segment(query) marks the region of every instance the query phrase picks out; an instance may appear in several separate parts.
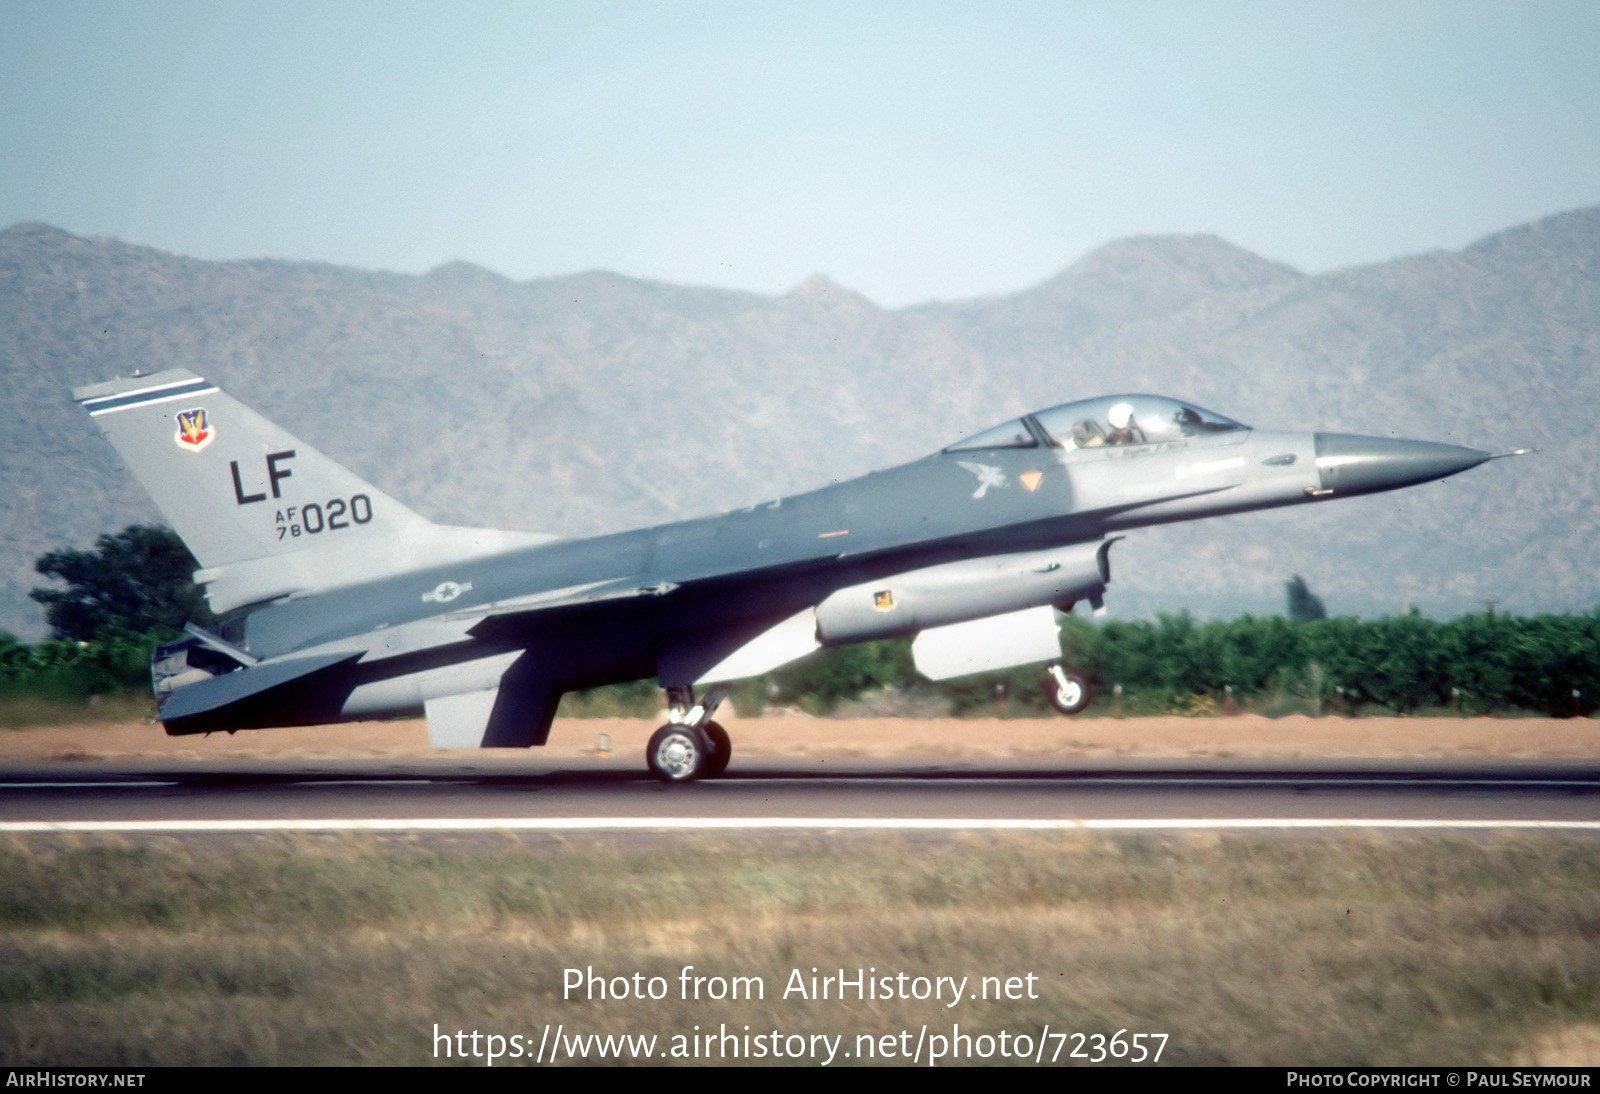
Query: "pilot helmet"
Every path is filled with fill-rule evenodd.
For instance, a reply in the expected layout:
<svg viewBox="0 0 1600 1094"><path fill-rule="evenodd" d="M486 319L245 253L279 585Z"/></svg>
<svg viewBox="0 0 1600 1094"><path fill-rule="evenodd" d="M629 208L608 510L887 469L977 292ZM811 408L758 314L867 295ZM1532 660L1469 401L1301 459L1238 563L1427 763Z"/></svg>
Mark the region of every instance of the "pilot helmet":
<svg viewBox="0 0 1600 1094"><path fill-rule="evenodd" d="M1133 413L1132 407L1126 403L1119 403L1112 406L1108 412L1108 421L1113 428L1118 430L1125 429L1129 426Z"/></svg>

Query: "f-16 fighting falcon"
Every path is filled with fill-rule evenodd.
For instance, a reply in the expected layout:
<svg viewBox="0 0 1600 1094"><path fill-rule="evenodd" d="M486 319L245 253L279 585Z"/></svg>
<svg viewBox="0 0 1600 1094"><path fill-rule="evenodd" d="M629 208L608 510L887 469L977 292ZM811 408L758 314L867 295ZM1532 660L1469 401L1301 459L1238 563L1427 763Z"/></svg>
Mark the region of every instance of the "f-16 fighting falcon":
<svg viewBox="0 0 1600 1094"><path fill-rule="evenodd" d="M223 623L212 632L189 624L186 637L155 650L152 675L160 716L169 734L315 724L423 712L435 747L524 747L544 744L563 692L653 676L666 691L670 718L648 742L647 764L663 781L719 776L732 754L729 736L712 718L732 682L771 671L824 648L912 633L915 666L930 679L1043 662L1051 701L1068 714L1088 705L1088 683L1062 664L1056 615L1084 599L1098 612L1110 578L1109 550L1125 529L1384 491L1454 475L1494 457L1456 445L1332 433L1260 431L1180 400L1150 395L1113 395L1060 405L985 430L924 459L812 492L702 519L579 540L433 524L192 373L173 370L102 383L74 391L199 561L196 577Z"/></svg>

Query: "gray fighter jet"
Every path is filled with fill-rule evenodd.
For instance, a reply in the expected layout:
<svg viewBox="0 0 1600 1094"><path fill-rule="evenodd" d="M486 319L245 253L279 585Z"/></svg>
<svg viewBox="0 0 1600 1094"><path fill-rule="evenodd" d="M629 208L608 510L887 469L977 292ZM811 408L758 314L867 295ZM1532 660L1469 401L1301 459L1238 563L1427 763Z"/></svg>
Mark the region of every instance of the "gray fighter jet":
<svg viewBox="0 0 1600 1094"><path fill-rule="evenodd" d="M1493 457L1455 445L1339 434L1258 430L1171 397L1122 394L1069 403L998 425L918 461L812 492L702 519L580 540L435 525L190 372L168 371L88 386L74 392L195 554L212 609L228 619L213 632L190 624L186 637L155 651L152 680L168 734L326 723L424 711L432 744L445 748L542 745L563 692L653 676L666 691L671 719L650 738L646 760L656 776L671 782L721 774L732 752L728 734L712 719L731 682L771 671L824 648L912 633L916 668L933 680L1027 663L1045 663L1051 699L1066 713L1088 705L1088 684L1061 664L1057 614L1084 599L1098 611L1110 578L1109 549L1128 528L1384 491L1454 475Z"/></svg>

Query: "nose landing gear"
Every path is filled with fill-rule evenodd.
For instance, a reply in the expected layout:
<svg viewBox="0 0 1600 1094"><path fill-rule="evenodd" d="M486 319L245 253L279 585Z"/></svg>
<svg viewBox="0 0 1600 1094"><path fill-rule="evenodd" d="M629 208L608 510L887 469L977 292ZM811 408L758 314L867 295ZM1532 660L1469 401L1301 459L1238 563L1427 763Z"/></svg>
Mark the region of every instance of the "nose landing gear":
<svg viewBox="0 0 1600 1094"><path fill-rule="evenodd" d="M1046 697L1052 706L1064 715L1075 715L1086 709L1092 698L1092 688L1087 678L1064 668L1058 661L1048 664L1044 685Z"/></svg>

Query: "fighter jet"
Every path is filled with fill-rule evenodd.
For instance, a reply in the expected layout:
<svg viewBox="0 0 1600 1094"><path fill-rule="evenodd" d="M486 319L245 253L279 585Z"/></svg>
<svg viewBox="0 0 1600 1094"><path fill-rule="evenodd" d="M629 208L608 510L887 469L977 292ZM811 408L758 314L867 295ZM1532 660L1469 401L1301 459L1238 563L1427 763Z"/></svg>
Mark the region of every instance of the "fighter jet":
<svg viewBox="0 0 1600 1094"><path fill-rule="evenodd" d="M560 696L568 691L651 677L667 692L669 719L650 739L645 760L655 776L670 782L721 775L731 756L730 736L712 717L734 681L767 673L827 647L911 634L916 669L933 680L1034 662L1045 665L1048 694L1065 713L1088 705L1088 683L1061 662L1057 615L1086 600L1097 612L1111 579L1109 552L1120 533L1144 526L1374 493L1451 476L1494 457L1456 445L1333 433L1261 431L1178 399L1130 393L1075 401L996 425L910 464L721 515L580 540L434 524L192 373L170 370L86 386L74 392L198 559L196 575L221 623L212 631L190 624L185 637L154 651L153 680L160 718L170 735L425 714L431 743L440 747L524 747L545 744Z"/></svg>

